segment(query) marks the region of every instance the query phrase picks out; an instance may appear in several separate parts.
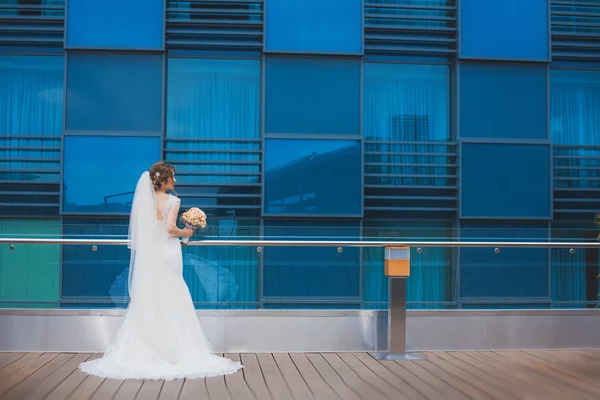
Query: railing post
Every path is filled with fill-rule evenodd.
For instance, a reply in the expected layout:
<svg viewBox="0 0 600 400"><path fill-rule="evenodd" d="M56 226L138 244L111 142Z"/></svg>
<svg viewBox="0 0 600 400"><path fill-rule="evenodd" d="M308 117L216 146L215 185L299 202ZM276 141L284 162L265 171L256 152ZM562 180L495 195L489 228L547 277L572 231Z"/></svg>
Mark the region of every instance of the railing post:
<svg viewBox="0 0 600 400"><path fill-rule="evenodd" d="M406 281L410 274L410 247L404 246L400 247L385 247L385 274L388 278L388 305L389 303L387 326L387 353L370 353L375 359L383 360L422 359L419 355L406 354Z"/></svg>

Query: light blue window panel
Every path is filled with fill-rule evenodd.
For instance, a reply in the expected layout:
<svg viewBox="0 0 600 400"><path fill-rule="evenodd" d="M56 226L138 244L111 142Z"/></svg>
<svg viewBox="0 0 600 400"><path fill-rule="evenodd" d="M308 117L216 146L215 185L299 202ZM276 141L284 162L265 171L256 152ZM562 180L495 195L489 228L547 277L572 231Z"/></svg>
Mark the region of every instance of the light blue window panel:
<svg viewBox="0 0 600 400"><path fill-rule="evenodd" d="M548 0L462 0L459 2L460 40L460 58L485 59L510 60L549 61L549 51Z"/></svg>
<svg viewBox="0 0 600 400"><path fill-rule="evenodd" d="M334 248L271 247L264 249L263 291L263 301L273 304L275 308L312 308L348 308L353 304L358 306L360 291L360 256L358 248L345 248L341 254ZM360 235L359 221L274 220L266 220L264 228L265 239L302 240L357 240Z"/></svg>
<svg viewBox="0 0 600 400"><path fill-rule="evenodd" d="M360 141L332 140L267 139L266 144L264 209L266 214L287 215L339 215L358 216L361 212L361 166Z"/></svg>
<svg viewBox="0 0 600 400"><path fill-rule="evenodd" d="M69 0L67 10L67 47L107 49L136 49L143 50L163 48L163 28L164 0L104 0L100 1L80 0Z"/></svg>
<svg viewBox="0 0 600 400"><path fill-rule="evenodd" d="M359 60L337 59L310 59L269 57L266 62L266 133L284 133L351 134L360 134L360 64Z"/></svg>
<svg viewBox="0 0 600 400"><path fill-rule="evenodd" d="M503 144L487 144L463 143L461 152L462 164L460 168L462 172L461 201L462 218L521 219L551 219L551 151L549 145Z"/></svg>
<svg viewBox="0 0 600 400"><path fill-rule="evenodd" d="M99 308L126 307L128 302L128 279L130 255L126 246L100 246L97 251L92 251L91 246L64 245L62 251L62 274L61 297L63 308ZM128 219L102 218L76 218L70 217L63 220L62 234L67 238L92 239L101 237L107 239L122 239L127 237L128 227Z"/></svg>
<svg viewBox="0 0 600 400"><path fill-rule="evenodd" d="M502 248L497 254L489 248L461 248L460 253L460 299L476 298L483 304L493 305L485 299L492 299L496 301L512 300L516 298L533 299L547 299L549 295L549 254L547 249ZM547 224L543 223L515 223L461 222L461 241L521 241L544 242L548 241L549 234ZM504 308L505 304L500 304L497 308Z"/></svg>
<svg viewBox="0 0 600 400"><path fill-rule="evenodd" d="M338 54L356 54L362 52L362 0L305 0L300 3L287 0L267 0L266 5L266 24L265 28L266 36L265 52Z"/></svg>
<svg viewBox="0 0 600 400"><path fill-rule="evenodd" d="M503 138L526 139L547 139L547 71L545 66L526 66L478 64L461 63L459 67L460 113L460 134L462 138Z"/></svg>
<svg viewBox="0 0 600 400"><path fill-rule="evenodd" d="M112 213L117 214L126 213L130 211L136 184L142 173L161 158L160 139L152 137L87 136L68 136L64 138L63 212L94 213Z"/></svg>
<svg viewBox="0 0 600 400"><path fill-rule="evenodd" d="M67 59L67 94L66 115L67 131L129 131L160 132L162 116L162 55L84 54L70 54Z"/></svg>

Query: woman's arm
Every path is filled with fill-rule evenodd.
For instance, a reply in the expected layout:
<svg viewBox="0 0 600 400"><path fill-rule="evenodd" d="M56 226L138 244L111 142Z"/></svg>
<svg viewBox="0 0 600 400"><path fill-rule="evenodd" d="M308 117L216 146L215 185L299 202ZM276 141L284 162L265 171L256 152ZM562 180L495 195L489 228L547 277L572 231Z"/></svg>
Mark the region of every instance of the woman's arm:
<svg viewBox="0 0 600 400"><path fill-rule="evenodd" d="M194 234L194 230L189 228L179 229L176 224L177 219L180 207L180 202L178 199L171 207L167 216L166 223L166 229L168 234L175 237L190 237Z"/></svg>

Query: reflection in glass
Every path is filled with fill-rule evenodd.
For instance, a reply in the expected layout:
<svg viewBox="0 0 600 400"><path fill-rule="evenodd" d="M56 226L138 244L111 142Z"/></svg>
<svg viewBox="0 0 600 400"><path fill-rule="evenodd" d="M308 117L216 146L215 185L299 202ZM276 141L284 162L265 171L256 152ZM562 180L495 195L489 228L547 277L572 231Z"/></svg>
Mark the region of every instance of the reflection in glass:
<svg viewBox="0 0 600 400"><path fill-rule="evenodd" d="M127 246L98 246L97 251L92 251L92 246L76 245L64 245L62 256L62 287L61 300L65 308L78 307L100 308L111 307L127 307L128 295L127 285L130 253ZM63 233L66 237L120 238L127 238L128 223L127 219L112 219L64 218Z"/></svg>
<svg viewBox="0 0 600 400"><path fill-rule="evenodd" d="M314 140L270 139L266 141L265 208L266 213L275 214L320 215L326 214L339 215L356 215L361 213L361 166L360 143L356 141L328 140Z"/></svg>
<svg viewBox="0 0 600 400"><path fill-rule="evenodd" d="M263 301L271 308L350 308L359 306L360 284L359 273L360 269L359 248L345 248L340 254L335 248L277 247L264 248ZM360 235L359 221L327 221L305 220L300 221L280 220L266 220L264 230L265 237L292 240L299 240L306 238L321 240L334 237L341 240L353 240Z"/></svg>
<svg viewBox="0 0 600 400"><path fill-rule="evenodd" d="M162 57L157 55L70 54L67 59L67 103L66 120L67 130L84 131L133 131L160 132L162 116Z"/></svg>
<svg viewBox="0 0 600 400"><path fill-rule="evenodd" d="M136 184L141 174L160 158L160 139L152 137L84 136L66 136L64 146L64 181L63 212L84 212L91 213L100 212L127 213L130 209Z"/></svg>
<svg viewBox="0 0 600 400"><path fill-rule="evenodd" d="M483 307L486 303L486 299L495 301L498 309L498 301L510 303L520 301L524 303L534 300L540 301L549 306L549 249L519 248L511 248L501 249L497 255L489 248L462 248L460 252L460 299L475 301ZM469 240L478 241L495 240L500 241L509 239L515 241L548 241L549 234L547 224L543 223L538 224L508 223L495 222L491 225L484 222L461 222L461 240Z"/></svg>

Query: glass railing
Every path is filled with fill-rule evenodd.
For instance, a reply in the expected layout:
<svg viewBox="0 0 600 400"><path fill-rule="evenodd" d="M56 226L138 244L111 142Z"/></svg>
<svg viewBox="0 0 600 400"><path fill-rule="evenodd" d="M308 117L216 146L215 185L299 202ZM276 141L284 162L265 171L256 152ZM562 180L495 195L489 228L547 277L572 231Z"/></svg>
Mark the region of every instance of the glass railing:
<svg viewBox="0 0 600 400"><path fill-rule="evenodd" d="M530 227L480 227L473 224L459 229L451 227L395 226L350 222L324 226L308 223L259 225L254 221L222 221L197 234L183 250L183 274L197 309L387 309L388 279L384 274L384 247L405 244L411 247L411 272L407 282L407 304L409 309L572 309L595 308L599 305L599 244L596 230L563 228L548 230L546 224ZM64 224L55 229L33 223L11 227L5 223L0 234L0 308L125 308L129 301L127 286L129 262L129 251L126 245L127 225L108 220L104 223Z"/></svg>

